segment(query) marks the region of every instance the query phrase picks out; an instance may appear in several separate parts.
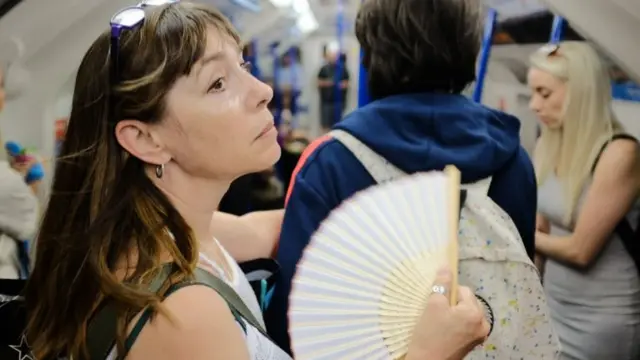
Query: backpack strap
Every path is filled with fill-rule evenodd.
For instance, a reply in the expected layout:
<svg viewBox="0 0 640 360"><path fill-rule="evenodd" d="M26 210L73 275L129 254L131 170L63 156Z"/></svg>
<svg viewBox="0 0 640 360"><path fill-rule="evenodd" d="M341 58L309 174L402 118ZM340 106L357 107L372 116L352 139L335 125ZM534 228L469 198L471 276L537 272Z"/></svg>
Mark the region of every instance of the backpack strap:
<svg viewBox="0 0 640 360"><path fill-rule="evenodd" d="M630 223L625 216L616 226L614 232L618 234L626 250L636 265L636 269L640 272L640 244L638 232L640 229L636 228L635 232Z"/></svg>
<svg viewBox="0 0 640 360"><path fill-rule="evenodd" d="M235 319L246 333L246 327L242 319L255 328L263 335L268 338L266 331L236 292L221 279L205 270L200 268L196 268L193 277L170 287L163 297L164 298L181 289L188 286L199 285L206 286L216 291L227 303ZM90 324L87 336L87 342L91 359L105 359L115 344L117 317L113 307L108 304L99 311ZM147 308L142 313L125 342L125 354L118 354L118 359L124 359L132 347L140 333L153 314L151 309ZM166 282L173 270L173 264L167 264L150 285L149 290L157 293L161 286Z"/></svg>
<svg viewBox="0 0 640 360"><path fill-rule="evenodd" d="M193 285L201 285L206 286L216 291L227 303L234 314L237 314L248 323L259 331L263 335L268 338L269 337L266 331L235 290L220 278L201 268L196 268L194 279L189 283L183 283L182 287Z"/></svg>
<svg viewBox="0 0 640 360"><path fill-rule="evenodd" d="M87 346L89 353L91 359L101 360L106 359L117 341L115 341L117 330L117 310L115 306L112 302L107 302L100 308L90 321L87 328ZM172 266L164 266L148 287L149 292L158 293L162 285L167 281L172 270Z"/></svg>
<svg viewBox="0 0 640 360"><path fill-rule="evenodd" d="M604 143L598 153L595 159L591 169L591 174L593 174L601 156L604 151L609 144L616 140L621 139L625 139L630 140L635 142L639 141L634 137L628 134L622 133L617 133L619 134L614 134L611 138Z"/></svg>
<svg viewBox="0 0 640 360"><path fill-rule="evenodd" d="M374 179L378 184L396 179L407 174L394 165L381 155L377 153L354 136L347 132L342 130L331 130L330 135L344 145L358 160ZM479 193L487 196L492 180L491 176L473 183L467 184L463 184L461 188L473 193Z"/></svg>
<svg viewBox="0 0 640 360"><path fill-rule="evenodd" d="M487 196L492 182L492 178L491 176L484 179L479 180L473 183L463 184L461 185L461 189L468 190L470 192Z"/></svg>
<svg viewBox="0 0 640 360"><path fill-rule="evenodd" d="M406 173L395 166L379 154L374 151L354 136L347 132L342 130L331 130L330 135L344 145L358 160L377 183L384 183L404 176Z"/></svg>

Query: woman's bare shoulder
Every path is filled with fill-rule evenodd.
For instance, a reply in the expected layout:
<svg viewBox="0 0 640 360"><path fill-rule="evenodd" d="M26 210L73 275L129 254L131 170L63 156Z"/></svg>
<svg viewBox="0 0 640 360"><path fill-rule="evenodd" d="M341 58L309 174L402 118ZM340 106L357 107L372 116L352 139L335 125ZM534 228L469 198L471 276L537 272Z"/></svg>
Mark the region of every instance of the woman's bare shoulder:
<svg viewBox="0 0 640 360"><path fill-rule="evenodd" d="M236 321L224 299L214 290L204 286L192 285L181 289L170 295L163 303L171 317L158 315L144 327L126 359L133 360L143 360L152 358L157 360L170 359L192 359L196 360L229 359L236 359L241 360L249 358L247 347L243 336L242 329Z"/></svg>

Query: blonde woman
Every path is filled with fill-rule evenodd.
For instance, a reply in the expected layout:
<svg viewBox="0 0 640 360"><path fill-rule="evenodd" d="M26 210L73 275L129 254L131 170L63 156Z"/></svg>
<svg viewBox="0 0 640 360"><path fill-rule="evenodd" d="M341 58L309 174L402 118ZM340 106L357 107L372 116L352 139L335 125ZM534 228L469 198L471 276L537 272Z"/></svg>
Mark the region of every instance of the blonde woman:
<svg viewBox="0 0 640 360"><path fill-rule="evenodd" d="M588 44L579 42L566 42L559 45L547 45L532 55L528 81L533 93L530 106L542 122L542 131L535 150L534 159L538 183L538 231L536 235L536 249L539 255L545 258L544 281L552 316L563 347L563 359L579 359L588 360L605 359L618 360L637 359L640 354L640 285L637 267L616 228L623 220L630 224L636 224L639 169L638 146L636 140L624 133L624 129L616 119L611 108L610 81L605 67L598 55Z"/></svg>

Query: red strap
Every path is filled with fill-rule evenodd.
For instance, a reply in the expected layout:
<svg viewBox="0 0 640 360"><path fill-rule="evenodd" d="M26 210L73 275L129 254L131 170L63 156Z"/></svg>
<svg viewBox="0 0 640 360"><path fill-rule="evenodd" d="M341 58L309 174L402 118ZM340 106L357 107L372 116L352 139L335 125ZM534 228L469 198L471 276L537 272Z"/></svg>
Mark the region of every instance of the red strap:
<svg viewBox="0 0 640 360"><path fill-rule="evenodd" d="M290 183L287 192L285 200L285 208L290 196L294 186L296 177L298 173L304 165L311 154L322 144L331 139L331 136L327 134L316 139L310 144L306 147L299 159L296 166L293 171Z"/></svg>

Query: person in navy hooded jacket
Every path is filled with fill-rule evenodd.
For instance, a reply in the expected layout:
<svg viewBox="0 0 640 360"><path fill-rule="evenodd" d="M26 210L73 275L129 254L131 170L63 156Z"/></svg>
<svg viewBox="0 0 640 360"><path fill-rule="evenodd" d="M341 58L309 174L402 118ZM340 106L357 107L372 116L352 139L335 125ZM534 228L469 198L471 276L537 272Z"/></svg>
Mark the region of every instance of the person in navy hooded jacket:
<svg viewBox="0 0 640 360"><path fill-rule="evenodd" d="M460 169L463 183L470 183L492 176L489 196L509 214L518 229L528 253L533 258L536 209L536 183L533 166L519 139L520 122L517 118L474 102L461 94L475 79L476 60L481 46L483 11L478 0L368 0L363 2L356 20L356 35L364 54L363 63L368 73L368 86L373 102L347 115L335 128L349 133L407 173L440 170L451 163ZM265 314L270 335L285 351L290 349L287 319L288 297L296 265L312 235L332 210L355 193L375 184L373 179L355 157L337 140L325 137L310 147L312 152L298 168L286 208L277 255L281 268L270 305Z"/></svg>

